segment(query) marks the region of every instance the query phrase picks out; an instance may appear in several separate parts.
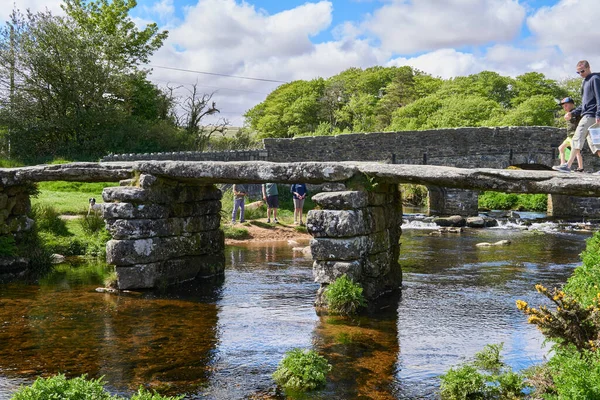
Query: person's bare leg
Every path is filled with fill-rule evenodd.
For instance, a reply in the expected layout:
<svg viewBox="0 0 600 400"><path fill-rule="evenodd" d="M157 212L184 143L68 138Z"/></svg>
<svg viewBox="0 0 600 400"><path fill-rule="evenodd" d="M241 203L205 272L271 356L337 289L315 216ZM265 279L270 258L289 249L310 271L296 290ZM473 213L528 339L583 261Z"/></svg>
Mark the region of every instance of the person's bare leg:
<svg viewBox="0 0 600 400"><path fill-rule="evenodd" d="M567 147L566 145L562 144L558 147L560 158L560 163L561 165L566 163L565 155L565 151Z"/></svg>
<svg viewBox="0 0 600 400"><path fill-rule="evenodd" d="M579 169L583 169L583 162L581 152L578 152L576 156L577 157L578 167ZM598 153L600 157L600 150Z"/></svg>
<svg viewBox="0 0 600 400"><path fill-rule="evenodd" d="M579 156L581 152L579 149L572 148L570 156L568 162L567 160L567 165L570 169L572 165L578 154Z"/></svg>

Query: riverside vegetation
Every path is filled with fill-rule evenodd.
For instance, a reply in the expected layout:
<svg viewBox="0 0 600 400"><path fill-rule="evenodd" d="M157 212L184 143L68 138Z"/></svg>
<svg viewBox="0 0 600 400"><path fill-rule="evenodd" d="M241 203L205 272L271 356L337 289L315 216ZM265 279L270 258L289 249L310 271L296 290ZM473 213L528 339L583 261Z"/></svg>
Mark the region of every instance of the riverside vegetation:
<svg viewBox="0 0 600 400"><path fill-rule="evenodd" d="M55 376L47 378L38 378L31 386L22 388L12 395L11 400L30 400L53 399L65 399L72 400L79 399L108 400L127 400L123 397L110 395L103 387L104 383L102 378L96 379L88 379L84 376L68 379L64 375L60 374ZM130 400L181 400L184 396L166 397L149 391L141 387L135 394L130 397Z"/></svg>
<svg viewBox="0 0 600 400"><path fill-rule="evenodd" d="M541 285L536 285L536 290L547 298L555 306L553 310L544 305L535 309L522 300L517 300L517 307L529 316L528 322L536 325L552 345L552 356L546 364L533 367L521 373L514 372L501 363L499 355L502 346L488 345L485 350L483 358L497 360L483 367L495 367L495 372L488 374L480 370L482 365L476 361L451 369L441 377L441 397L448 400L477 398L482 399L542 399L555 400L580 399L600 399L600 312L600 232L596 232L587 242L586 250L582 254L582 265L577 267L563 288L548 289ZM476 359L481 359L482 355L477 355Z"/></svg>

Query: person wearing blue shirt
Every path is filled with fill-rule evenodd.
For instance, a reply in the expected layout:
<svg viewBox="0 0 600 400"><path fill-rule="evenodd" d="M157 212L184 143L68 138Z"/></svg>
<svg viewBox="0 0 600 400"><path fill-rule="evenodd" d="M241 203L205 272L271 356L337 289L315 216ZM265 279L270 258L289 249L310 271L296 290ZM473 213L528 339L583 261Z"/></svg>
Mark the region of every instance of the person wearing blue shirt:
<svg viewBox="0 0 600 400"><path fill-rule="evenodd" d="M306 197L307 193L307 189L304 183L294 184L291 187L291 191L293 195L294 209L294 224L304 225L303 220L303 209L304 201Z"/></svg>
<svg viewBox="0 0 600 400"><path fill-rule="evenodd" d="M568 122L573 116L582 116L573 136L571 154L567 162L551 168L555 170L568 173L571 172L571 166L576 158L583 148L584 142L587 139L588 144L592 153L600 155L600 146L593 143L588 130L594 125L600 123L600 74L592 72L588 61L582 60L577 63L576 71L583 80L581 89L582 93L582 103L577 107L571 111L566 113L564 117ZM600 174L599 171L594 174Z"/></svg>

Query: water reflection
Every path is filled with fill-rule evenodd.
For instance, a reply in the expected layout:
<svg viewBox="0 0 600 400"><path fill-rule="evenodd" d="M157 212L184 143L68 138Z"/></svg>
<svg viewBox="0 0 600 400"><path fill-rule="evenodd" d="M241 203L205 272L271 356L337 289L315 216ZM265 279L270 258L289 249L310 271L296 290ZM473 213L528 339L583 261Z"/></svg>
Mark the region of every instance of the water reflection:
<svg viewBox="0 0 600 400"><path fill-rule="evenodd" d="M61 372L71 376L86 374L91 377L104 376L114 393L128 392L144 384L168 393L179 393L206 385L216 344L217 309L215 299L205 295L203 302L194 302L166 296L144 295L113 295L96 293L89 284L80 284L64 275L64 280L50 279L40 286L29 286L14 284L0 286L0 375L30 379L43 375L49 375ZM82 275L75 272L77 279Z"/></svg>
<svg viewBox="0 0 600 400"><path fill-rule="evenodd" d="M520 369L543 359L542 337L513 304L519 298L537 305L544 301L532 288L536 282L551 287L563 283L578 263L586 236L571 233L551 234L487 229L433 237L428 230L404 229L400 260L404 273L403 295L397 306L376 317L348 319L316 315L313 303L318 286L313 282L311 261L292 251L285 242L226 248L225 279L188 285L159 292L115 296L93 292L107 272L100 266L61 269L38 285L0 284L0 399L9 399L8 389L39 376L63 372L72 376L86 373L91 377L104 376L112 393L130 394L142 383L167 394L185 394L191 399L286 398L270 378L286 351L295 347L316 349L334 365L326 388L303 398L334 399L365 398L388 399L437 398L438 375L483 348L484 344L505 342L507 361L514 368ZM511 246L477 248L477 242L491 242L511 238Z"/></svg>

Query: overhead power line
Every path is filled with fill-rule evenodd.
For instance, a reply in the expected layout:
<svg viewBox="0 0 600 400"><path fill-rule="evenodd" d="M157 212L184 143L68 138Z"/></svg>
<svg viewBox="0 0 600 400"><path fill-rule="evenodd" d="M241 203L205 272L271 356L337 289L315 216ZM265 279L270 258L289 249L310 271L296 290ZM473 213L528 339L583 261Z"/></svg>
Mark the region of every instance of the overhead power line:
<svg viewBox="0 0 600 400"><path fill-rule="evenodd" d="M225 74L207 72L203 71L190 70L186 69L170 67L152 65L148 65L149 67L154 68L164 69L171 70L186 72L224 77L244 79L249 80L269 82L280 83L288 83L287 81L283 81L270 79L241 76Z"/></svg>
<svg viewBox="0 0 600 400"><path fill-rule="evenodd" d="M232 88L215 86L212 86L200 84L196 84L199 87L211 88L221 90L226 90L244 92L267 95L270 93L249 90ZM153 81L165 83L169 84L169 83L182 85L187 86L194 86L195 84L193 83L186 83L166 80L160 79L153 79Z"/></svg>

